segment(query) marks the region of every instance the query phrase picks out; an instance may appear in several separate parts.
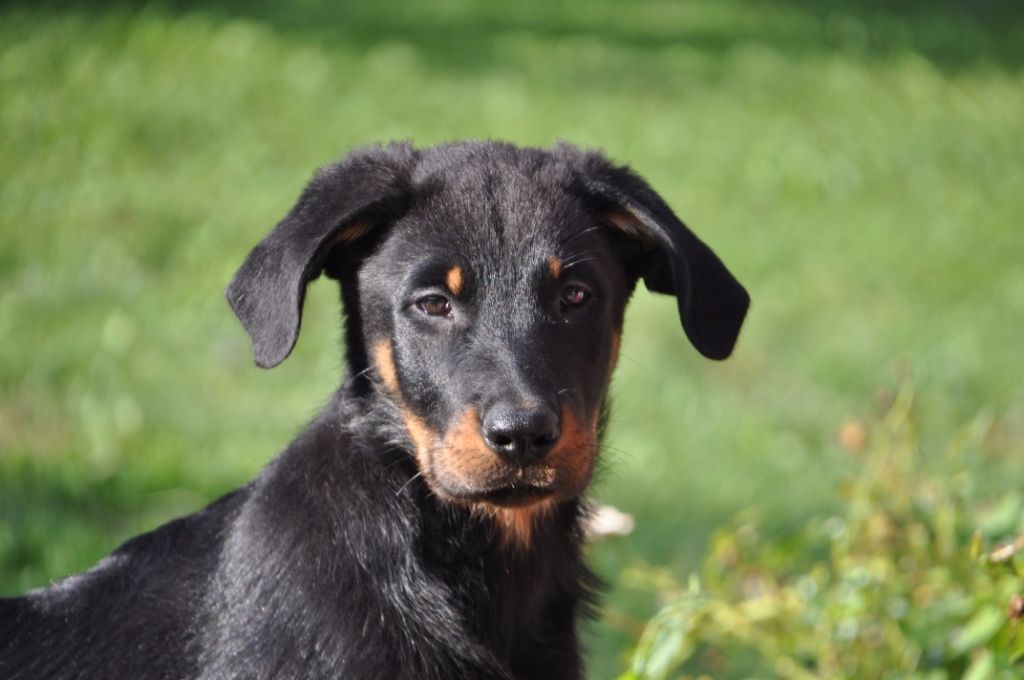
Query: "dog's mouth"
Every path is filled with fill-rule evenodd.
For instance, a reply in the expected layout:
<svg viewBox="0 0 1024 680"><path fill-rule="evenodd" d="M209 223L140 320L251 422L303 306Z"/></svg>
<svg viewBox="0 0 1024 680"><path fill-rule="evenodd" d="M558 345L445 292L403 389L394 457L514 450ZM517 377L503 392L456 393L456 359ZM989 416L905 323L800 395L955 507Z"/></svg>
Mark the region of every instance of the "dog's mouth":
<svg viewBox="0 0 1024 680"><path fill-rule="evenodd" d="M482 503L502 507L525 507L546 500L555 494L555 488L538 486L527 484L514 484L471 494L465 498L474 503Z"/></svg>
<svg viewBox="0 0 1024 680"><path fill-rule="evenodd" d="M545 466L509 468L498 474L494 474L472 480L464 478L447 491L452 497L462 502L512 508L529 506L557 495L560 490L555 471Z"/></svg>
<svg viewBox="0 0 1024 680"><path fill-rule="evenodd" d="M597 453L596 438L596 418L582 419L564 405L562 411L562 432L558 442L538 460L516 460L514 456L503 456L485 443L476 409L471 407L449 427L444 437L424 426L418 417L408 415L406 424L415 447L414 455L420 471L427 485L437 498L460 505L477 506L501 509L522 509L571 500L581 495L590 481Z"/></svg>

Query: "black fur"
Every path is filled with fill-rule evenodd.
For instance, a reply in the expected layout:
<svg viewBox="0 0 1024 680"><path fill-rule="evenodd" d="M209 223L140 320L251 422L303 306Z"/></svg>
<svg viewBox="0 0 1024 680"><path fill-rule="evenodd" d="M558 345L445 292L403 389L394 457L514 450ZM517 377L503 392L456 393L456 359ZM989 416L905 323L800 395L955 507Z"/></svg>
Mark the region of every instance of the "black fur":
<svg viewBox="0 0 1024 680"><path fill-rule="evenodd" d="M597 429L627 300L640 277L654 290L677 295L682 325L696 348L712 359L730 354L749 302L744 289L642 179L598 154L563 145L544 151L483 141L418 150L402 143L358 151L320 171L282 222L251 252L227 291L229 301L252 339L257 364L269 368L286 358L297 339L306 284L324 272L340 281L346 318L347 377L318 418L254 480L203 510L127 542L95 568L21 597L0 600L0 678L32 678L582 678L576 626L593 602L594 580L581 559L584 490L593 470Z"/></svg>

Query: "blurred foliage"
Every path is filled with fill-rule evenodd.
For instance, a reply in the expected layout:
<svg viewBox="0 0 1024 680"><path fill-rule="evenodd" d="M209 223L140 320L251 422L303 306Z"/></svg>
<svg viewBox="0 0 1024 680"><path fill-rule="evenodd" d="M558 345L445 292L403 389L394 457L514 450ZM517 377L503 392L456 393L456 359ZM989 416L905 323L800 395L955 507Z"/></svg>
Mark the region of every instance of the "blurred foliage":
<svg viewBox="0 0 1024 680"><path fill-rule="evenodd" d="M16 593L90 566L127 537L190 511L248 479L294 435L341 379L337 290L324 280L310 286L300 340L289 360L269 373L254 370L246 338L223 300L223 288L248 250L286 212L313 168L359 145L396 138L422 145L470 136L546 146L560 138L599 147L641 172L750 289L754 302L736 353L727 363L706 362L685 343L672 300L638 291L629 310L597 496L636 515L637 529L630 537L593 546L591 561L609 584L604 615L589 639L591 676L612 679L655 605L652 593L625 587L622 575L639 559L683 575L700 565L710 533L744 508L757 509L766 541L793 534L809 515L836 512L835 481L855 466L836 435L842 422L857 420L880 379L904 364L918 388L922 450L936 452L955 426L982 410L991 423L966 475L993 498L1024 484L1024 377L1019 329L1024 328L1024 172L1024 7L1019 0L716 0L334 1L206 0L14 2L0 2L0 560L0 594Z"/></svg>
<svg viewBox="0 0 1024 680"><path fill-rule="evenodd" d="M681 586L665 569L634 569L628 576L637 587L653 587L668 602L646 627L624 680L659 680L671 677L772 677L799 680L880 678L921 680L1019 678L1024 672L1024 494L1016 490L991 503L978 502L962 459L976 454L983 423L970 423L950 445L939 466L920 450L913 411L914 391L906 382L883 417L872 427L867 448L854 454L860 458L858 472L842 484L843 513L813 520L793 536L765 537L754 522L742 521L715 534L700 574Z"/></svg>

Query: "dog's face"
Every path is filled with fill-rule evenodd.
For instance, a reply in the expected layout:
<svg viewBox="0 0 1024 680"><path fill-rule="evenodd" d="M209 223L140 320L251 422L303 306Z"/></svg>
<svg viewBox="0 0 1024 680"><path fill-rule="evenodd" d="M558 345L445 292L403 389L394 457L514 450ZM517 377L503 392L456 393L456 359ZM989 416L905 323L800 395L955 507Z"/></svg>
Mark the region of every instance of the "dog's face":
<svg viewBox="0 0 1024 680"><path fill-rule="evenodd" d="M616 361L625 305L639 277L653 290L677 295L684 330L701 352L714 359L729 355L747 307L747 294L709 249L694 236L640 178L597 155L566 146L547 151L487 143L467 143L417 151L403 145L360 152L320 172L287 218L255 249L229 289L228 297L253 339L258 364L272 367L288 354L296 338L305 284L324 270L341 281L347 316L350 371L374 375L377 397L390 403L421 474L438 497L451 502L492 509L540 508L581 495L590 480L597 455L598 430L606 388Z"/></svg>
<svg viewBox="0 0 1024 680"><path fill-rule="evenodd" d="M598 423L605 390L614 363L625 303L633 284L614 248L614 234L559 182L560 175L538 167L533 175L488 159L466 159L432 170L418 180L432 189L416 197L361 268L358 281L366 347L387 394L396 401L423 476L439 496L458 502L518 506L579 496L589 481L596 456Z"/></svg>

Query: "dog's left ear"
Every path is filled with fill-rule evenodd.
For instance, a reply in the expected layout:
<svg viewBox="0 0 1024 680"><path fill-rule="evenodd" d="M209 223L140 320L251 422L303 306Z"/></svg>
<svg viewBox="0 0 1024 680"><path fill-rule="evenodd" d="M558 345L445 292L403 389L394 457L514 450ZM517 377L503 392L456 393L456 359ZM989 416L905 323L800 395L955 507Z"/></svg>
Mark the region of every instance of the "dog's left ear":
<svg viewBox="0 0 1024 680"><path fill-rule="evenodd" d="M636 268L650 291L676 295L681 323L688 338L701 354L712 359L724 359L732 353L750 302L749 295L710 248L701 241L673 212L659 195L642 179L627 168L613 165L599 152L582 152L566 144L557 151L573 157L586 193L595 203L599 217L611 227L620 231L637 244Z"/></svg>
<svg viewBox="0 0 1024 680"><path fill-rule="evenodd" d="M379 224L393 217L405 207L411 194L410 176L415 163L416 151L406 143L355 151L341 161L321 168L316 174L285 218L252 250L228 287L225 296L251 338L256 364L266 369L277 365L289 355L297 340L306 286L322 273L328 253L337 248L344 248Z"/></svg>

